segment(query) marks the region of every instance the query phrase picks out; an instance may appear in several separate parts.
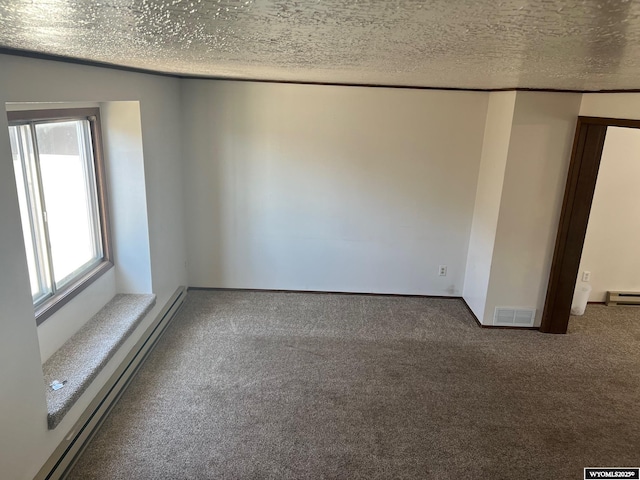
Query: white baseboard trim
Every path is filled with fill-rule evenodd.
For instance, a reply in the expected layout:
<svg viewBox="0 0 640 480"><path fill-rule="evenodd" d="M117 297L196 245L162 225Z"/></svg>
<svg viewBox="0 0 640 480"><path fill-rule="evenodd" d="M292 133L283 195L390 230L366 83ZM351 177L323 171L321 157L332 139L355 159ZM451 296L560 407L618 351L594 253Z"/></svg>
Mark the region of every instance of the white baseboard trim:
<svg viewBox="0 0 640 480"><path fill-rule="evenodd" d="M179 287L166 304L139 340L80 417L35 477L34 480L60 480L69 471L106 416L122 394L160 337L183 304L188 290L184 287Z"/></svg>

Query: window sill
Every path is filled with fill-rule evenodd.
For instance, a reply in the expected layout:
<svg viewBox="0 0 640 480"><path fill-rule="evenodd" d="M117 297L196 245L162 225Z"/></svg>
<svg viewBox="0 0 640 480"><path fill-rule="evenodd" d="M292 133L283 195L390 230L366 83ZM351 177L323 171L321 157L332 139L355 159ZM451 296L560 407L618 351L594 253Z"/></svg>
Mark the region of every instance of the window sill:
<svg viewBox="0 0 640 480"><path fill-rule="evenodd" d="M43 371L46 391L48 414L48 429L54 429L115 353L155 304L156 297L152 294L118 294L93 317L55 353L43 365ZM54 391L50 385L55 381L65 384L62 388Z"/></svg>

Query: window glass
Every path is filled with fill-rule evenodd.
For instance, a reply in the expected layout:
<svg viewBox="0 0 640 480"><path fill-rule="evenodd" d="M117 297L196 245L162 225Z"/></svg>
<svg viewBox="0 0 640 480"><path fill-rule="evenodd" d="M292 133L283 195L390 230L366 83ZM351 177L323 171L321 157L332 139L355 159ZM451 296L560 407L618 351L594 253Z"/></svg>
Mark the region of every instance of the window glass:
<svg viewBox="0 0 640 480"><path fill-rule="evenodd" d="M96 209L96 197L92 155L90 146L86 141L89 136L88 122L83 120L39 124L35 126L39 156L40 170L48 228L54 278L57 288L65 284L75 273L100 260L102 256L99 221Z"/></svg>
<svg viewBox="0 0 640 480"><path fill-rule="evenodd" d="M48 260L46 256L45 246L44 225L40 214L41 210L41 199L38 192L35 168L35 159L31 134L28 126L10 127L10 138L21 218L23 229L23 233L29 272L32 295L36 303L51 295L52 291L49 276Z"/></svg>

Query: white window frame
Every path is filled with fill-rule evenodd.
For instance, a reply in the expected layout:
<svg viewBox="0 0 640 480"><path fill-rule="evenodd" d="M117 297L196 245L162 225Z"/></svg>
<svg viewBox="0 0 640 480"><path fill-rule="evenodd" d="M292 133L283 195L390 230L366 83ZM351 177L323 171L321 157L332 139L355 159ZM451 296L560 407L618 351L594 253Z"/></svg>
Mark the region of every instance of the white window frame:
<svg viewBox="0 0 640 480"><path fill-rule="evenodd" d="M102 245L102 257L78 270L63 280L58 287L52 277L51 254L46 223L46 213L39 175L39 158L37 141L33 140L33 147L38 187L39 201L42 206L42 211L30 204L28 214L32 232L44 229L43 235L47 240L45 245L33 238L35 250L47 249L46 255L39 255L40 261L36 261L38 272L38 283L43 276L47 276L52 284L53 292L44 296L34 297L34 304L36 323L39 325L107 271L113 266L113 259L108 210L108 203L102 146L99 108L77 108L73 109L31 110L6 112L10 126L30 125L31 135L35 140L35 125L39 124L73 120L88 120L90 138L86 148L91 148L93 160L93 178L95 182L96 202L89 207L94 209L100 225L95 225L94 238L100 237ZM18 185L18 189L25 188L29 198L29 188ZM40 260L44 257L49 258L48 263Z"/></svg>

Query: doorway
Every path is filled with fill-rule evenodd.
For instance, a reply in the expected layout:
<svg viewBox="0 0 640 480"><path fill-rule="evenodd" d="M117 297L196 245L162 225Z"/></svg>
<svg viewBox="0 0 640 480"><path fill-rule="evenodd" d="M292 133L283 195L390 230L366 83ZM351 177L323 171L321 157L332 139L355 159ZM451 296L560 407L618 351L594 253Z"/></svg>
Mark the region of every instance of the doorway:
<svg viewBox="0 0 640 480"><path fill-rule="evenodd" d="M547 333L566 333L569 321L571 305L583 248L599 168L607 130L609 126L633 128L640 128L640 121L595 117L578 117L574 142L560 218L540 331Z"/></svg>

